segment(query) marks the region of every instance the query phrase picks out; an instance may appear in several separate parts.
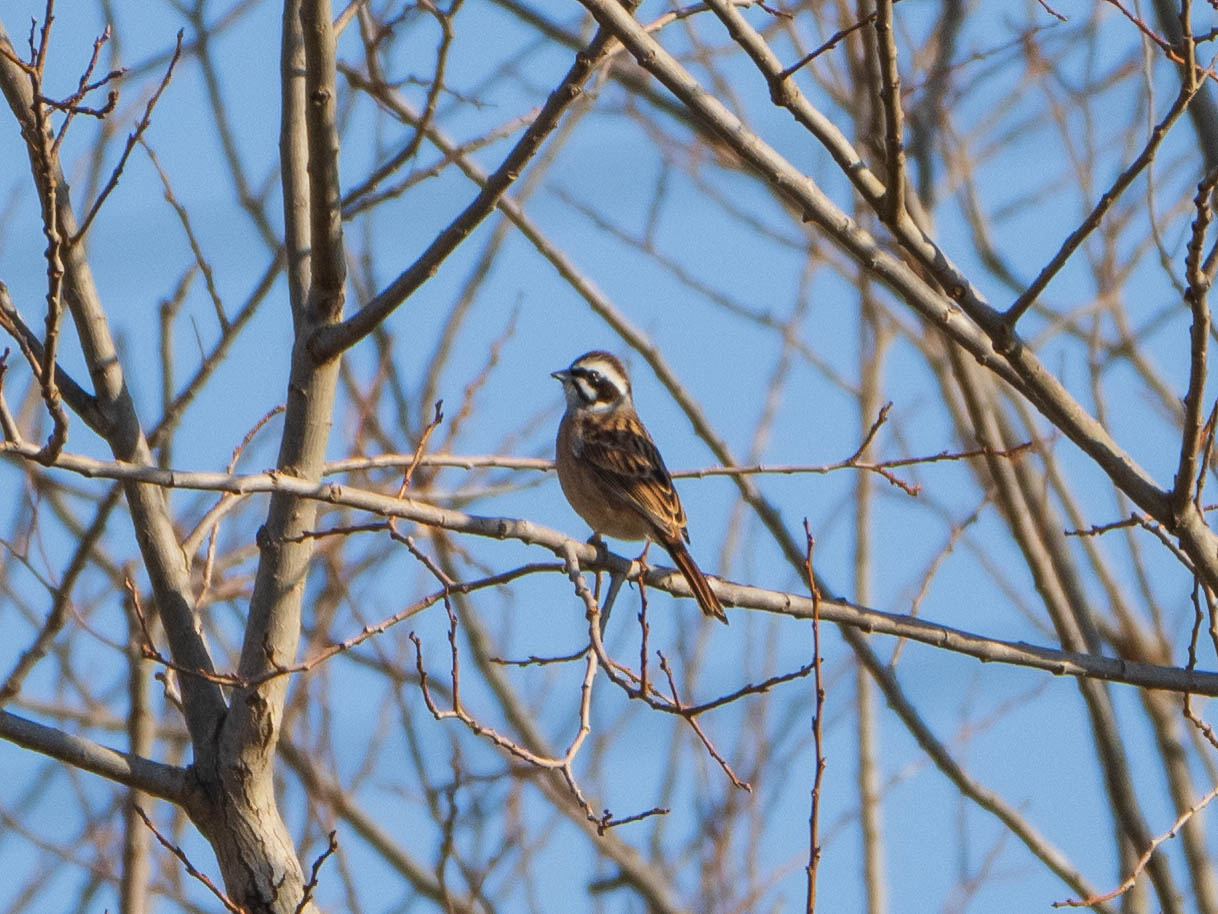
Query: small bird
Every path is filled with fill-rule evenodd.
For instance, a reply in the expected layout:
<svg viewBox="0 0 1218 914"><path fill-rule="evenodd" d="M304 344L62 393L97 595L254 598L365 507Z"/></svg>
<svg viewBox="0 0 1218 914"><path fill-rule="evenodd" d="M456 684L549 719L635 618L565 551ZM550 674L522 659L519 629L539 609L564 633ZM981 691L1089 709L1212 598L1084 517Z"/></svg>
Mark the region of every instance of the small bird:
<svg viewBox="0 0 1218 914"><path fill-rule="evenodd" d="M557 433L556 462L560 485L571 506L596 533L627 541L652 540L664 547L686 579L703 613L728 624L723 607L685 545L689 541L685 513L660 453L634 409L630 382L622 363L613 355L603 351L591 351L577 358L569 368L551 373L563 386L567 407Z"/></svg>

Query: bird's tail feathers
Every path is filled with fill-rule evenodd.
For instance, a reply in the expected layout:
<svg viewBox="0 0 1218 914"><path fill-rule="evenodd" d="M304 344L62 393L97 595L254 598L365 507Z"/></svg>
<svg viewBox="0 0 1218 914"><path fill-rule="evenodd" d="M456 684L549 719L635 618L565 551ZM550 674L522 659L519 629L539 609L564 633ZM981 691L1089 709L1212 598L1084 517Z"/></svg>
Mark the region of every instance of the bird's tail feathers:
<svg viewBox="0 0 1218 914"><path fill-rule="evenodd" d="M706 615L713 617L725 624L729 624L722 605L712 589L707 579L695 562L685 545L678 539L674 543L664 544L672 559L688 583L699 606Z"/></svg>

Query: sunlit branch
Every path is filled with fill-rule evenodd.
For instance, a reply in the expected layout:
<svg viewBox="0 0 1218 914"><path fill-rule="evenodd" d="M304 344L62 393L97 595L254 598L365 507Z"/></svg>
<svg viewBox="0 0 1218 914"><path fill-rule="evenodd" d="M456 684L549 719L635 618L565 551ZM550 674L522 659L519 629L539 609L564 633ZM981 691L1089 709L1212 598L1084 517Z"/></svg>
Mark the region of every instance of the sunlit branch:
<svg viewBox="0 0 1218 914"><path fill-rule="evenodd" d="M435 273L436 269L492 210L556 126L561 116L582 92L582 87L607 51L611 36L607 30L599 30L585 50L581 52L558 86L553 90L537 117L469 204L432 242L417 259L382 291L342 324L318 331L309 346L319 363L334 357L370 333L416 289Z"/></svg>
<svg viewBox="0 0 1218 914"><path fill-rule="evenodd" d="M877 0L875 27L877 47L880 65L881 91L885 128L885 151L886 191L882 219L897 224L905 213L905 151L903 137L904 119L901 96L901 83L898 65L896 44L893 32L893 0Z"/></svg>
<svg viewBox="0 0 1218 914"><path fill-rule="evenodd" d="M1180 814L1168 831L1154 838L1142 853L1130 874L1114 889L1106 893L1094 895L1086 898L1054 902L1052 906L1056 908L1065 907L1093 907L1116 898L1131 889L1157 849L1166 841L1175 837L1184 825L1218 796L1218 786L1215 786L1193 805Z"/></svg>
<svg viewBox="0 0 1218 914"><path fill-rule="evenodd" d="M477 536L515 540L544 547L560 557L573 541L557 531L517 518L471 515L410 499L400 499L356 487L329 483L316 483L277 473L236 476L220 473L194 473L124 464L105 464L74 457L81 462L78 471L87 476L102 472L114 478L133 479L159 486L248 494L259 492L284 492L305 498ZM1060 675L1084 676L1150 688L1218 696L1218 673L1188 672L1180 669L986 638L907 616L883 613L825 597L821 609L821 618L867 631L907 638L984 660L1038 668ZM715 580L716 594L733 605L810 619L813 611L807 598ZM583 567L637 575L634 562L609 553L601 566L597 548L579 541L575 550ZM647 572L646 584L683 596L691 594L681 574L659 566Z"/></svg>
<svg viewBox="0 0 1218 914"><path fill-rule="evenodd" d="M0 738L127 786L137 788L149 794L179 803L186 799L187 783L186 772L182 769L112 749L82 737L40 724L6 711L0 711Z"/></svg>

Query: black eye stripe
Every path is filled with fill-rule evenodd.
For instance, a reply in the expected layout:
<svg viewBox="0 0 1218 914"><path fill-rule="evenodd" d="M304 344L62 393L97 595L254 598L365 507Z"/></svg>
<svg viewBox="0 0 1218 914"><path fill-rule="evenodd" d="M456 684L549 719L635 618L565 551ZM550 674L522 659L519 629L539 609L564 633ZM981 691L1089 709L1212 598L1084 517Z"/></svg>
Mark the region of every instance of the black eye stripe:
<svg viewBox="0 0 1218 914"><path fill-rule="evenodd" d="M575 388L584 402L590 404L596 401L596 390L590 389L586 379L581 376L576 376Z"/></svg>
<svg viewBox="0 0 1218 914"><path fill-rule="evenodd" d="M571 374L584 383L578 384L577 388L588 403L603 402L611 402L617 399L621 393L615 385L598 371L581 367L571 369ZM595 395L590 398L586 395L590 389Z"/></svg>

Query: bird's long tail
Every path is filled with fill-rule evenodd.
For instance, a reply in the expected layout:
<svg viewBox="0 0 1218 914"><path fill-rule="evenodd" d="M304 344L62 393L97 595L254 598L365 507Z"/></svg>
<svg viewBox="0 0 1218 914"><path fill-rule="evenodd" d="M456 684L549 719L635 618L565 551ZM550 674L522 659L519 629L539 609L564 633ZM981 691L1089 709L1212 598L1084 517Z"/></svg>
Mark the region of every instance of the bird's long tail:
<svg viewBox="0 0 1218 914"><path fill-rule="evenodd" d="M687 581L699 606L706 615L713 617L726 624L728 623L722 604L711 588L709 583L682 542L678 540L671 544L664 544L672 559Z"/></svg>

